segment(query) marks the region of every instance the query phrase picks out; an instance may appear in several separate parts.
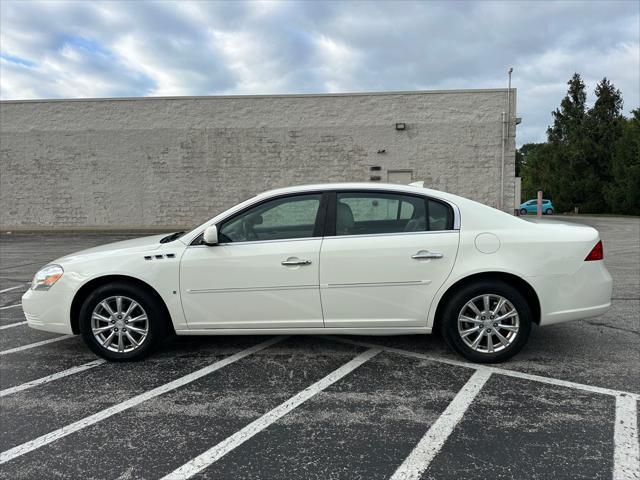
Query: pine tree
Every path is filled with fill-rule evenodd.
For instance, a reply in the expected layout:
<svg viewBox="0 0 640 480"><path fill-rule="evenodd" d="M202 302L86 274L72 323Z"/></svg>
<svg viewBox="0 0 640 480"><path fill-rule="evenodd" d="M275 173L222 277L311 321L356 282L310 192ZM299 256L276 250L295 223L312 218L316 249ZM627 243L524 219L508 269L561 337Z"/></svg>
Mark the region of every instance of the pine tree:
<svg viewBox="0 0 640 480"><path fill-rule="evenodd" d="M587 97L585 85L579 73L574 73L568 84L569 86L567 94L562 101L559 109L556 109L552 114L554 121L553 125L547 129L547 134L550 143L561 144L565 144L574 140L576 136L581 134L586 113L586 99Z"/></svg>
<svg viewBox="0 0 640 480"><path fill-rule="evenodd" d="M611 212L640 215L640 108L632 112L632 118L622 120L622 133L614 145L611 166L612 181L604 189L606 201Z"/></svg>
<svg viewBox="0 0 640 480"><path fill-rule="evenodd" d="M568 82L568 90L559 108L552 112L553 123L547 130L548 142L541 144L531 144L523 146L520 152L521 168L523 180L523 194L532 198L537 190L543 190L546 197L552 199L558 212L566 212L578 207L582 213L600 213L604 212L640 214L640 111L635 109L632 119L625 119L622 114L623 102L621 92L605 77L597 85L595 90L596 100L592 108L587 110L585 85L580 75L576 72Z"/></svg>
<svg viewBox="0 0 640 480"><path fill-rule="evenodd" d="M591 165L603 185L611 182L611 158L614 145L622 134L622 124L623 118L622 114L623 102L621 92L605 77L598 84L595 90L596 100L594 105L588 112L586 125L590 146L589 152Z"/></svg>
<svg viewBox="0 0 640 480"><path fill-rule="evenodd" d="M553 112L554 123L547 131L548 141L550 148L546 149L548 178L548 189L545 195L551 197L555 204L558 211L566 211L571 210L576 206L581 207L587 195L593 188L595 181L591 173L585 157L586 141L584 134L587 115L586 108L586 91L585 84L578 73L574 73L568 84L569 88L567 94L562 101L560 107Z"/></svg>

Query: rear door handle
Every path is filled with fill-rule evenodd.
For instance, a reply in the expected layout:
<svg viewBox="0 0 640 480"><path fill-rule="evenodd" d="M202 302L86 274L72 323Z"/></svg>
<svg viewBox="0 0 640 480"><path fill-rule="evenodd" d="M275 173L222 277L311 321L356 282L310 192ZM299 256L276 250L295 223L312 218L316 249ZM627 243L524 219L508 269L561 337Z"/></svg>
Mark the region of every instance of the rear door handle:
<svg viewBox="0 0 640 480"><path fill-rule="evenodd" d="M410 257L413 259L439 259L443 258L444 254L437 252L431 252L427 250L420 250L415 254Z"/></svg>
<svg viewBox="0 0 640 480"><path fill-rule="evenodd" d="M280 263L284 266L292 266L309 265L312 263L310 260L306 260L300 259L297 257L290 257Z"/></svg>

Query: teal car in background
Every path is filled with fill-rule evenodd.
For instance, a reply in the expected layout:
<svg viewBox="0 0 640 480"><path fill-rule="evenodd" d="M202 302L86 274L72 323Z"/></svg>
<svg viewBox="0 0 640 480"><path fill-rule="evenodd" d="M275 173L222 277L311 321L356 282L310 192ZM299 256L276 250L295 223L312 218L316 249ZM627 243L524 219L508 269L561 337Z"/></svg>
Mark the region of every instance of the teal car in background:
<svg viewBox="0 0 640 480"><path fill-rule="evenodd" d="M535 199L522 203L520 206L520 214L525 215L529 213L537 214L537 200ZM542 199L542 213L545 214L550 215L554 213L554 209L553 205L551 201L547 199Z"/></svg>

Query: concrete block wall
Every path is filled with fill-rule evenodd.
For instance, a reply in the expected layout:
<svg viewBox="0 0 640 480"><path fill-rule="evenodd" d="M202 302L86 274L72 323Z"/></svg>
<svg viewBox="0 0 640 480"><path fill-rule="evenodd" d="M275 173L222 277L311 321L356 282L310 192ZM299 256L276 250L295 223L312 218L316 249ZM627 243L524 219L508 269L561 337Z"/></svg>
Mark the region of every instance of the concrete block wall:
<svg viewBox="0 0 640 480"><path fill-rule="evenodd" d="M0 102L0 229L86 228L170 228L195 226L235 203L264 190L283 186L324 182L368 181L372 175L380 175L385 182L388 170L412 169L414 181L424 180L426 186L466 196L492 206L499 205L502 131L501 116L507 105L507 89L485 90L383 93L222 97L194 97L76 100L10 101ZM515 127L507 142L505 165L505 210L512 211L514 200ZM513 89L511 113L515 117L515 93ZM396 130L395 123L406 123L406 130Z"/></svg>

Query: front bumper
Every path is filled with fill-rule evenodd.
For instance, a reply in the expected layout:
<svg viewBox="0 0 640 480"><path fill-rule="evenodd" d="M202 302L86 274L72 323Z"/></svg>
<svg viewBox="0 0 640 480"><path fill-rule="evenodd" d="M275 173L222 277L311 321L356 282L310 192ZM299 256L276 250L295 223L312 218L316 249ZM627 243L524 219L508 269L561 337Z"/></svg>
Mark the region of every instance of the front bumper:
<svg viewBox="0 0 640 480"><path fill-rule="evenodd" d="M57 283L49 291L36 291L29 289L22 297L22 308L27 321L28 326L35 329L49 332L65 334L73 334L70 321L70 295L63 286Z"/></svg>

